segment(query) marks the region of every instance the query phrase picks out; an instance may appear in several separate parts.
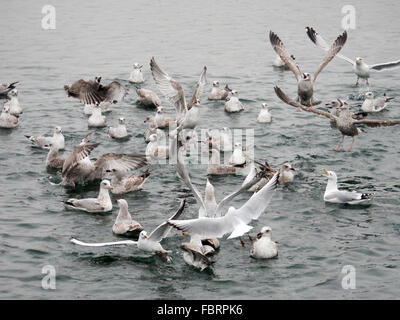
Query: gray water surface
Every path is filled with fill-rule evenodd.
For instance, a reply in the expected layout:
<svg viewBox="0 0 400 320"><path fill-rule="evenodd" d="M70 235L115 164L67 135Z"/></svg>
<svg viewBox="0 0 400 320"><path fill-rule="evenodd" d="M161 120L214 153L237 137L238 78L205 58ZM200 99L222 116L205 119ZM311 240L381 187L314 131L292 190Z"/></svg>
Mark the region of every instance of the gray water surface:
<svg viewBox="0 0 400 320"><path fill-rule="evenodd" d="M204 1L50 1L56 7L56 30L42 30L41 25L43 1L2 1L0 15L0 82L20 81L19 98L24 111L18 129L0 131L0 298L25 299L347 299L399 298L399 278L400 243L398 142L400 127L369 129L357 137L353 152L336 152L331 149L339 141L340 133L329 128L329 121L283 104L275 95L272 87L278 83L290 96L295 96L296 84L293 73L273 70L272 62L275 57L267 36L270 29L278 34L304 71L313 72L324 54L307 39L304 27L312 25L331 43L341 31L341 8L347 2L339 1ZM198 272L185 264L179 246L186 238L174 230L162 244L172 251L173 262L169 264L130 247L108 248L86 248L69 243L71 235L92 242L117 240L110 230L118 211L116 200L121 197L113 196L114 209L111 214L96 215L66 211L61 202L71 197L92 197L97 195L98 185L71 190L49 184L61 179L45 170L46 152L31 148L24 134L51 134L55 124L63 127L68 151L78 144L83 135L92 132L91 140L102 144L91 154L96 158L105 152L145 152L143 119L155 110L137 107L134 87L127 82L134 61L144 64L145 86L160 94L152 79L148 63L153 55L158 63L184 87L189 98L203 66L207 65L209 83L202 98L200 128L253 128L255 132L255 158L266 160L275 167L289 161L297 171L295 182L289 186L279 187L266 213L252 223L254 236L264 224L271 226L279 248L279 258L266 261L255 261L249 257L250 243L243 249L238 240L221 240L221 249L215 258L214 273ZM369 64L399 59L399 5L392 1L371 2L351 1L356 9L356 29L351 31L342 53L352 58L362 55ZM106 83L116 79L131 89L128 97L107 116L113 125L121 115L126 118L131 139L120 143L110 140L105 129L89 130L82 106L77 100L66 97L63 86L81 78L88 79L100 74ZM152 175L141 191L125 195L133 215L147 230L151 230L175 211L181 198L189 201L183 217L195 217L198 211L192 194L176 176L174 166L161 165L152 167ZM315 96L325 102L337 98L347 99L356 111L367 88L354 86L356 79L348 63L335 58L318 77ZM372 206L346 206L325 204L322 198L326 182L321 176L322 168L337 171L340 187L376 193ZM383 113L372 116L379 119L400 119L399 70L373 74L370 91L397 97ZM206 97L214 79L237 89L247 110L237 115L225 114L222 102L209 102ZM210 177L219 200L243 182L241 176ZM42 268L45 264L56 267L56 290L42 290ZM356 290L343 290L341 268L351 264L356 270ZM262 125L255 122L262 102L270 104L274 118L271 125ZM192 181L203 191L206 177L206 165L191 165ZM251 196L245 193L234 200L233 206L239 206ZM174 109L162 98L167 111L173 116Z"/></svg>

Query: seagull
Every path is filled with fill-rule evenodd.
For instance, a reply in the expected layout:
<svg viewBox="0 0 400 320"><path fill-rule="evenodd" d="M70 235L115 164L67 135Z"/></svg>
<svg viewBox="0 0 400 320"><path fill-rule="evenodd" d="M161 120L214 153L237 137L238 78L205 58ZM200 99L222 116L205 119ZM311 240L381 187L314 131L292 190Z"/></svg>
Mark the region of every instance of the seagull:
<svg viewBox="0 0 400 320"><path fill-rule="evenodd" d="M248 161L248 160L244 151L243 150L242 144L240 142L236 142L238 143L235 143L234 150L229 160L229 164L235 165L236 166L240 166L242 167L246 165Z"/></svg>
<svg viewBox="0 0 400 320"><path fill-rule="evenodd" d="M16 81L18 82L8 83L6 83L0 84L0 99L8 99L8 93L15 88L15 85L20 82Z"/></svg>
<svg viewBox="0 0 400 320"><path fill-rule="evenodd" d="M137 176L133 175L124 176L124 173L117 169L112 169L111 171L114 175L111 180L111 184L114 188L110 190L114 194L123 194L142 189L142 187L150 175L150 171L147 169L144 173Z"/></svg>
<svg viewBox="0 0 400 320"><path fill-rule="evenodd" d="M257 259L266 259L273 258L278 256L278 251L277 244L271 240L271 235L272 229L268 226L264 226L261 230L257 235L257 240L252 244L252 248L250 254L251 257Z"/></svg>
<svg viewBox="0 0 400 320"><path fill-rule="evenodd" d="M148 236L146 231L144 230L140 232L138 241L127 240L121 241L112 242L104 243L86 243L73 238L70 241L76 244L84 246L95 247L111 246L120 245L135 245L141 250L148 252L154 253L161 257L165 257L170 262L170 258L168 255L169 251L166 250L161 246L160 241L166 237L172 228L168 222L173 221L181 216L183 212L185 204L185 200L182 200L178 211L171 217L166 221L162 223L151 232L149 236Z"/></svg>
<svg viewBox="0 0 400 320"><path fill-rule="evenodd" d="M112 230L114 234L137 238L140 232L144 230L140 223L132 219L132 218L128 210L128 205L127 201L123 199L119 199L117 202L119 206L119 211L116 219L113 225Z"/></svg>
<svg viewBox="0 0 400 320"><path fill-rule="evenodd" d="M227 233L230 233L228 239L239 237L250 231L254 227L247 225L253 220L258 219L268 206L276 188L279 176L279 172L258 192L253 194L249 200L244 205L238 209L230 207L225 215L214 218L208 217L203 217L195 219L185 220L168 220L168 223L179 230L186 232L191 235L195 234L199 235L201 239L214 238L220 238Z"/></svg>
<svg viewBox="0 0 400 320"><path fill-rule="evenodd" d="M18 90L15 88L8 92L8 94L9 100L4 104L7 105L8 105L10 109L10 114L16 116L18 116L23 113L22 109L18 100Z"/></svg>
<svg viewBox="0 0 400 320"><path fill-rule="evenodd" d="M40 136L33 136L25 135L25 137L33 143L32 147L35 147L43 149L50 149L50 143L55 148L58 150L63 150L65 147L65 141L64 137L62 133L62 129L59 125L54 128L54 132L52 137Z"/></svg>
<svg viewBox="0 0 400 320"><path fill-rule="evenodd" d="M10 114L10 110L9 106L5 105L4 104L2 112L0 116L0 128L5 128L9 129L17 127L19 123L19 118L15 116Z"/></svg>
<svg viewBox="0 0 400 320"><path fill-rule="evenodd" d="M273 67L285 70L290 70L290 69L280 57L277 53L276 57L273 62ZM292 54L290 57L294 60L295 60L295 58Z"/></svg>
<svg viewBox="0 0 400 320"><path fill-rule="evenodd" d="M124 99L128 92L128 90L117 81L113 81L107 85L103 86L101 83L101 77L95 77L94 80L90 80L86 81L82 79L75 82L70 86L66 85L64 87L65 92L66 90L67 95L78 99L86 105L99 105L102 101L106 101L114 103L120 102Z"/></svg>
<svg viewBox="0 0 400 320"><path fill-rule="evenodd" d="M62 170L64 163L66 158L62 156L59 156L59 152L58 154L59 148L55 145L49 142L49 147L50 149L46 158L46 168L51 169Z"/></svg>
<svg viewBox="0 0 400 320"><path fill-rule="evenodd" d="M151 58L150 65L153 77L159 89L163 94L167 100L176 110L178 126L183 125L183 129L194 129L199 119L199 110L198 106L200 102L199 96L207 81L206 76L207 67L204 66L194 93L188 105L185 99L184 91L180 84L178 83L160 68L153 57Z"/></svg>
<svg viewBox="0 0 400 320"><path fill-rule="evenodd" d="M144 79L141 68L143 67L143 65L139 65L139 63L134 63L133 66L133 71L132 71L128 80L133 83L143 83L144 81Z"/></svg>
<svg viewBox="0 0 400 320"><path fill-rule="evenodd" d="M201 240L197 235L192 235L189 243L187 242L181 244L180 248L184 251L183 256L184 261L188 264L202 271L206 269L211 267L213 263L207 256L206 250L205 250Z"/></svg>
<svg viewBox="0 0 400 320"><path fill-rule="evenodd" d="M98 106L100 108L102 113L110 112L111 111L110 108L112 104L112 102L108 101L103 101L99 103ZM92 115L93 111L96 106L96 104L85 104L83 112L84 112L84 114L89 116Z"/></svg>
<svg viewBox="0 0 400 320"><path fill-rule="evenodd" d="M313 100L314 84L319 74L343 47L347 39L347 33L345 30L342 35L339 35L328 51L326 56L313 75L306 73L302 73L299 68L294 61L290 56L286 48L278 36L274 33L271 30L269 36L272 46L276 52L294 74L297 80L298 86L298 96L297 101L304 105L309 106L316 105L322 102L318 101Z"/></svg>
<svg viewBox="0 0 400 320"><path fill-rule="evenodd" d="M108 180L103 180L100 184L100 189L99 194L97 198L93 198L79 199L71 198L64 202L66 207L72 209L93 213L108 212L112 210L112 202L109 194L109 190L113 188Z"/></svg>
<svg viewBox="0 0 400 320"><path fill-rule="evenodd" d="M151 134L149 138L150 142L148 144L146 148L146 156L150 159L167 159L169 156L169 146L165 145L160 145L158 141L158 137L157 134Z"/></svg>
<svg viewBox="0 0 400 320"><path fill-rule="evenodd" d="M349 110L349 106L346 102L344 105L343 110L341 110L339 116L336 116L330 113L326 112L302 105L300 103L290 99L277 85L274 89L279 98L284 102L297 108L320 115L324 116L336 122L336 126L338 130L342 133L342 137L338 145L334 147L334 150L339 151L344 140L344 136L352 136L352 143L348 149L350 152L354 143L354 137L362 131L357 127L360 125L365 125L369 127L393 126L400 124L400 120L365 120L367 119L356 120L357 115L353 113Z"/></svg>
<svg viewBox="0 0 400 320"><path fill-rule="evenodd" d="M353 60L343 55L339 54L337 56L342 59L353 65L353 71L357 76L356 86L359 86L359 78L365 79L367 85L369 85L370 70L380 71L386 69L391 69L396 68L400 66L400 60L370 65L366 64L360 56ZM328 46L325 40L311 27L306 27L308 36L313 43L323 50L328 51Z"/></svg>
<svg viewBox="0 0 400 320"><path fill-rule="evenodd" d="M365 100L361 106L361 110L365 112L377 112L381 111L387 107L388 102L395 98L391 97L387 97L385 93L383 96L374 99L374 94L371 92L367 92L365 95Z"/></svg>
<svg viewBox="0 0 400 320"><path fill-rule="evenodd" d="M231 91L233 91L228 87L228 83L223 89L220 88L220 84L219 81L213 81L212 85L212 89L208 96L208 100L226 100L226 99Z"/></svg>
<svg viewBox="0 0 400 320"><path fill-rule="evenodd" d="M226 127L223 127L222 130L213 130L210 132L206 132L206 138L208 138L208 141L210 149L215 149L219 151L224 152L232 151L232 134L230 129ZM215 163L219 163L219 161Z"/></svg>
<svg viewBox="0 0 400 320"><path fill-rule="evenodd" d="M229 100L225 102L224 108L226 112L231 112L229 113L238 112L244 110L244 106L243 105L239 100L239 95L238 91L234 90L231 91L231 96Z"/></svg>
<svg viewBox="0 0 400 320"><path fill-rule="evenodd" d="M126 138L128 135L127 131L126 126L125 118L122 117L118 119L118 126L116 127L109 127L108 133L109 137L116 139L119 139Z"/></svg>
<svg viewBox="0 0 400 320"><path fill-rule="evenodd" d="M137 169L147 164L145 155L133 154L125 154L109 153L103 154L97 161L92 162L89 157L91 151L99 145L98 143L92 144L85 143L78 146L69 154L64 163L62 170L62 176L63 180L60 184L65 185L72 185L74 188L76 184L83 184L98 179L103 179L105 176L108 170L116 169L125 172Z"/></svg>
<svg viewBox="0 0 400 320"><path fill-rule="evenodd" d="M165 139L166 137L165 133L155 125L155 123L151 120L152 118L152 116L150 116L146 117L151 119L145 120L145 122L149 121L149 125L145 132L144 133L144 138L146 143L150 142L150 137L152 134L156 134L157 136L157 140L161 141Z"/></svg>
<svg viewBox="0 0 400 320"><path fill-rule="evenodd" d="M157 94L151 90L142 88L138 88L137 87L136 92L138 96L138 102L143 105L145 106L152 107L157 107L161 105L161 101Z"/></svg>
<svg viewBox="0 0 400 320"><path fill-rule="evenodd" d="M95 105L93 109L92 115L88 118L88 126L91 127L106 127L107 125L107 120L106 116L103 116L102 113L101 109L99 106Z"/></svg>
<svg viewBox="0 0 400 320"><path fill-rule="evenodd" d="M158 106L156 112L156 113L152 121L154 121L155 126L157 126L157 128L167 128L171 126L171 124L175 124L176 122L176 118L174 117L166 117L164 114L164 107L160 106Z"/></svg>
<svg viewBox="0 0 400 320"><path fill-rule="evenodd" d="M259 114L257 118L257 122L262 123L268 123L272 122L272 116L270 112L269 111L268 107L266 103L262 103L262 109L261 109Z"/></svg>
<svg viewBox="0 0 400 320"><path fill-rule="evenodd" d="M328 182L325 190L324 197L324 202L336 203L359 204L371 201L373 194L369 193L358 193L354 191L353 192L338 190L337 185L337 177L336 173L332 171L328 171L325 167L323 170L327 173L320 176L324 176L328 178Z"/></svg>

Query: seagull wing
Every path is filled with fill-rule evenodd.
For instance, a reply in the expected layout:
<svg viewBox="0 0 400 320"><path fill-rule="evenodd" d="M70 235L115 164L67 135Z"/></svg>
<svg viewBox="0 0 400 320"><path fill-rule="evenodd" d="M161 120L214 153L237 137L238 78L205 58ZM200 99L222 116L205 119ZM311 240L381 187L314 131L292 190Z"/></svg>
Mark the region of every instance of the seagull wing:
<svg viewBox="0 0 400 320"><path fill-rule="evenodd" d="M77 146L69 155L65 160L62 170L62 175L63 177L69 173L78 163L80 161L89 156L92 150L96 148L99 144L100 143L95 143L97 144L86 144L81 146Z"/></svg>
<svg viewBox="0 0 400 320"><path fill-rule="evenodd" d="M158 87L163 94L171 105L175 107L179 119L187 112L187 108L183 90L180 84L178 83L160 68L153 57L150 62L150 66L152 73L154 79Z"/></svg>
<svg viewBox="0 0 400 320"><path fill-rule="evenodd" d="M400 124L400 120L368 120L364 119L366 120L357 120L353 121L353 124L358 125L364 124L365 125L369 127L373 127L390 126L398 125Z"/></svg>
<svg viewBox="0 0 400 320"><path fill-rule="evenodd" d="M377 70L377 71L381 71L385 69L391 69L400 67L400 60L395 61L383 63L370 65L370 69Z"/></svg>
<svg viewBox="0 0 400 320"><path fill-rule="evenodd" d="M196 86L196 89L189 104L188 103L187 109L190 110L194 104L195 104L199 97L203 89L207 82L206 75L207 68L205 65L201 74L198 82Z"/></svg>
<svg viewBox="0 0 400 320"><path fill-rule="evenodd" d="M70 241L75 244L83 246L96 247L110 246L121 245L137 245L137 242L135 241L129 240L117 241L113 242L97 243L87 243L74 238L73 237Z"/></svg>
<svg viewBox="0 0 400 320"><path fill-rule="evenodd" d="M258 218L268 205L272 197L273 192L277 186L279 174L277 173L261 190L253 195L241 208L237 209L231 207L225 216L216 218L210 218L204 217L196 219L167 221L168 223L178 229L191 234L199 235L201 239L210 238L219 238L228 233L232 233L230 237L231 238L238 236L250 230L252 228L246 224L252 220Z"/></svg>
<svg viewBox="0 0 400 320"><path fill-rule="evenodd" d="M180 206L176 213L166 221L165 221L153 230L149 236L149 240L157 242L159 242L168 235L168 234L172 228L172 226L168 224L168 221L174 220L179 218L183 212L185 206L186 200L182 200L180 204Z"/></svg>
<svg viewBox="0 0 400 320"><path fill-rule="evenodd" d="M115 169L121 172L126 172L134 170L142 167L147 164L146 157L145 155L133 154L125 154L109 153L104 154L94 163L95 167L95 174L97 178L102 178L105 172L111 170Z"/></svg>
<svg viewBox="0 0 400 320"><path fill-rule="evenodd" d="M92 105L98 104L104 100L105 99L102 95L98 90L94 82L92 81L86 81L82 79L80 79L72 84L68 91L69 94L75 97L79 98L79 100L85 104L90 105L94 104Z"/></svg>
<svg viewBox="0 0 400 320"><path fill-rule="evenodd" d="M305 106L298 102L293 100L286 95L279 87L275 86L274 89L278 97L284 102L297 108L301 108L302 110L314 113L320 115L324 116L333 120L337 120L339 118L334 115L324 111Z"/></svg>
<svg viewBox="0 0 400 320"><path fill-rule="evenodd" d="M327 42L311 27L306 27L307 31L307 34L311 41L318 47L324 50L324 51L328 51L329 50L329 46ZM339 53L337 53L337 57L338 57L354 65L355 63L353 60Z"/></svg>
<svg viewBox="0 0 400 320"><path fill-rule="evenodd" d="M314 74L314 80L316 79L319 74L326 66L335 56L342 48L346 42L347 38L347 33L348 32L344 31L343 34L339 35L328 51L324 59L320 65L318 67Z"/></svg>
<svg viewBox="0 0 400 320"><path fill-rule="evenodd" d="M292 57L291 57L283 43L277 35L271 31L270 30L269 36L271 44L276 53L279 55L282 60L294 74L298 82L301 78L301 73L298 67Z"/></svg>
<svg viewBox="0 0 400 320"><path fill-rule="evenodd" d="M116 102L121 102L125 97L128 94L128 90L122 85L118 82L114 81L109 84L108 85L101 88L101 91L103 91L106 99L107 101Z"/></svg>

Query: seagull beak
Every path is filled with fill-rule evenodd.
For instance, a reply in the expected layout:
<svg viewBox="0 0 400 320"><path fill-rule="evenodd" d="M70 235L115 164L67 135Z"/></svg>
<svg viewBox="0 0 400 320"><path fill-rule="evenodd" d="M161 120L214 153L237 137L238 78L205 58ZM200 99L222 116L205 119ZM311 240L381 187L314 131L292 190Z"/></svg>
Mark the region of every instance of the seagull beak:
<svg viewBox="0 0 400 320"><path fill-rule="evenodd" d="M322 169L327 173L328 173L328 170L325 168ZM326 174L322 174L320 175L326 177L327 175Z"/></svg>
<svg viewBox="0 0 400 320"><path fill-rule="evenodd" d="M109 188L112 190L116 189L112 186Z"/></svg>
<svg viewBox="0 0 400 320"><path fill-rule="evenodd" d="M185 236L187 235L187 232L182 232L182 235Z"/></svg>

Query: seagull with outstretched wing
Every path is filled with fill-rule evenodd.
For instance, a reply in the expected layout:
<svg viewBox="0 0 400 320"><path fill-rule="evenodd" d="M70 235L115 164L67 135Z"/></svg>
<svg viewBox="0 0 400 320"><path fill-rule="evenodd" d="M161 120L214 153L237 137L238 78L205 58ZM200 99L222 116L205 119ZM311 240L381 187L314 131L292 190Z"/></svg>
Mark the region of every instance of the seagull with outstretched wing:
<svg viewBox="0 0 400 320"><path fill-rule="evenodd" d="M298 85L298 96L297 101L306 106L314 106L322 102L313 100L314 84L319 74L326 66L338 53L342 48L346 42L347 38L347 32L345 31L340 35L337 38L332 45L327 51L327 53L324 59L317 68L314 74L302 73L290 54L279 37L274 32L270 31L269 36L270 41L273 48L287 66L295 75Z"/></svg>
<svg viewBox="0 0 400 320"><path fill-rule="evenodd" d="M391 69L400 67L400 60L389 62L367 65L360 56L353 60L341 54L337 54L338 57L353 65L353 71L357 76L356 86L359 86L359 78L365 79L367 85L369 85L370 70L381 71L387 69ZM306 31L308 36L313 43L325 51L329 51L329 47L326 41L316 32L314 28L310 27L306 27Z"/></svg>

